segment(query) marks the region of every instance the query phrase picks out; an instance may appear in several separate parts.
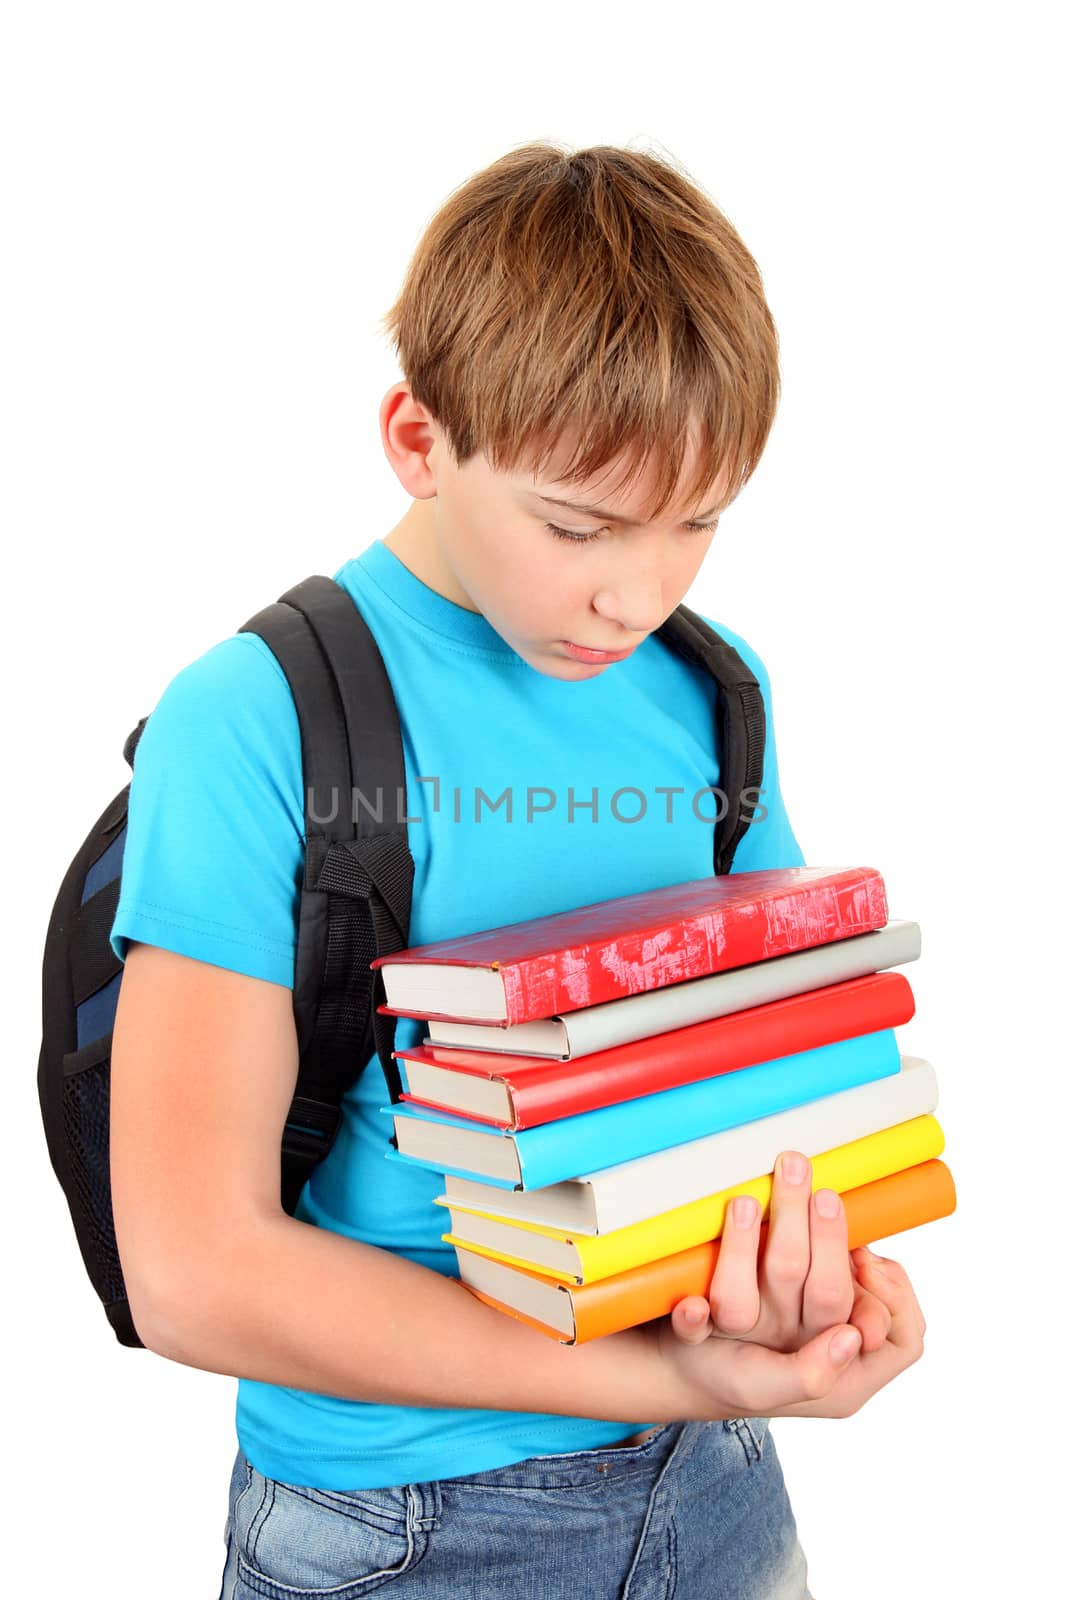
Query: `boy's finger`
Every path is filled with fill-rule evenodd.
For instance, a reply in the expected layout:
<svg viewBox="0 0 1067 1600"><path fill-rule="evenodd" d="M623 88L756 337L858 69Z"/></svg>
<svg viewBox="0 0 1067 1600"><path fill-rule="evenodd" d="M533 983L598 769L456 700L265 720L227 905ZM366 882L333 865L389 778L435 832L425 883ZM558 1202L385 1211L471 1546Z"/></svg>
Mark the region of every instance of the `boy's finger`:
<svg viewBox="0 0 1067 1600"><path fill-rule="evenodd" d="M809 1213L811 1174L810 1161L799 1151L786 1151L779 1155L774 1167L767 1234L762 1263L761 1290L764 1299L782 1322L800 1324L803 1292L810 1265L810 1232Z"/></svg>
<svg viewBox="0 0 1067 1600"><path fill-rule="evenodd" d="M875 1256L860 1265L860 1280L888 1309L891 1318L886 1341L907 1352L914 1360L921 1353L926 1324L910 1281L898 1263L888 1261L883 1263Z"/></svg>
<svg viewBox="0 0 1067 1600"><path fill-rule="evenodd" d="M821 1188L811 1196L809 1220L810 1224L811 1261L803 1293L803 1321L806 1327L820 1330L829 1324L848 1321L853 1305L853 1280L847 1242L848 1234L846 1214L839 1195L833 1189Z"/></svg>
<svg viewBox="0 0 1067 1600"><path fill-rule="evenodd" d="M864 1353L880 1349L885 1342L892 1320L889 1310L885 1303L862 1287L857 1288L849 1320L862 1333Z"/></svg>
<svg viewBox="0 0 1067 1600"><path fill-rule="evenodd" d="M860 1331L850 1325L839 1325L822 1332L793 1353L780 1353L749 1342L712 1341L707 1349L723 1352L724 1370L717 1387L735 1390L733 1401L740 1407L738 1414L770 1415L783 1409L827 1396L862 1348Z"/></svg>
<svg viewBox="0 0 1067 1600"><path fill-rule="evenodd" d="M747 1333L755 1327L761 1313L757 1262L760 1237L760 1205L751 1195L734 1196L728 1205L717 1258L708 1295L711 1317L717 1330L726 1335Z"/></svg>
<svg viewBox="0 0 1067 1600"><path fill-rule="evenodd" d="M671 1317L672 1329L678 1339L687 1344L700 1344L712 1333L708 1301L698 1296L687 1296L672 1308Z"/></svg>

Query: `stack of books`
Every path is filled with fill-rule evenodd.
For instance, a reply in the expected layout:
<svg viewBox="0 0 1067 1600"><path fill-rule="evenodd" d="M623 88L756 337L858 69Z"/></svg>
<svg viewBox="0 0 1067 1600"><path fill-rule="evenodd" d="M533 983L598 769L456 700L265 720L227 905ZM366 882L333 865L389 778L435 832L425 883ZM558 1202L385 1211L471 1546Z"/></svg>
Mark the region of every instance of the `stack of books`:
<svg viewBox="0 0 1067 1600"><path fill-rule="evenodd" d="M387 1013L428 1022L424 1044L396 1054L404 1089L400 1103L382 1109L394 1121L392 1156L445 1174L445 1206L462 1279L478 1297L566 1343L578 1343L667 1314L687 1294L707 1294L730 1198L752 1194L766 1214L775 1160L782 1150L799 1149L812 1160L812 1189L830 1187L842 1195L851 1249L950 1214L956 1205L952 1176L943 1162L934 1070L925 1059L901 1056L893 1030L915 1014L911 986L895 968L918 958L921 938L915 922L888 920L884 883L875 869L802 867L695 880L379 957Z"/></svg>

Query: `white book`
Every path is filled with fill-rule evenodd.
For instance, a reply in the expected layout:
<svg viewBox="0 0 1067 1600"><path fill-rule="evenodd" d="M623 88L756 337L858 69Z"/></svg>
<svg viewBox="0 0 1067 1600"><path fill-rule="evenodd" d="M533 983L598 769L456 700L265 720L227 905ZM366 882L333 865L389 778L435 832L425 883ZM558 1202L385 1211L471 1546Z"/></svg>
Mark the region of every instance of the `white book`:
<svg viewBox="0 0 1067 1600"><path fill-rule="evenodd" d="M798 1150L810 1157L937 1109L938 1092L934 1068L922 1058L902 1056L900 1072L656 1153L538 1189L515 1192L449 1174L445 1192L435 1203L457 1210L470 1210L589 1235L611 1232L773 1171L775 1159L784 1149Z"/></svg>
<svg viewBox="0 0 1067 1600"><path fill-rule="evenodd" d="M893 968L919 958L920 930L914 921L891 920L878 930L717 973L640 993L550 1018L500 1028L433 1019L427 1023L429 1044L567 1060L815 989Z"/></svg>

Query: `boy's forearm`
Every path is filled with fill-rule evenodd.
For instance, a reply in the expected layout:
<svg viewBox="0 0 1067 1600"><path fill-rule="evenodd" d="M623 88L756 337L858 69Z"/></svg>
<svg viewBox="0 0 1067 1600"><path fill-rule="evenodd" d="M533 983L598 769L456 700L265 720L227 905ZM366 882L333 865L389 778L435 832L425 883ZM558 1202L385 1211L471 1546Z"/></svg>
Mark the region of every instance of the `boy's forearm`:
<svg viewBox="0 0 1067 1600"><path fill-rule="evenodd" d="M378 1403L542 1412L623 1422L683 1420L692 1401L644 1333L632 1330L577 1347L566 1347L476 1300L459 1282L342 1235L285 1216L258 1227L220 1252L210 1267L199 1265L183 1292L171 1294L166 1311L141 1333L147 1344L169 1358L202 1369L301 1390Z"/></svg>

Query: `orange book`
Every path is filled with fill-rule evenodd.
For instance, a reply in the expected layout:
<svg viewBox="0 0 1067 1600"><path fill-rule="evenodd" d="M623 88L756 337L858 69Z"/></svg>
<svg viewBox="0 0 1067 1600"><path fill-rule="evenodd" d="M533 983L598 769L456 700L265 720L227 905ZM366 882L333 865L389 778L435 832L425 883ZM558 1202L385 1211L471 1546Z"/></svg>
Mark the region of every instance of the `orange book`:
<svg viewBox="0 0 1067 1600"><path fill-rule="evenodd" d="M551 1276L529 1271L455 1247L463 1282L480 1299L565 1344L581 1343L669 1314L677 1302L689 1295L706 1295L721 1244L716 1239L588 1285L566 1284ZM957 1202L951 1172L941 1160L932 1159L841 1193L847 1221L849 1250L951 1214ZM760 1249L766 1236L767 1222L763 1222Z"/></svg>

